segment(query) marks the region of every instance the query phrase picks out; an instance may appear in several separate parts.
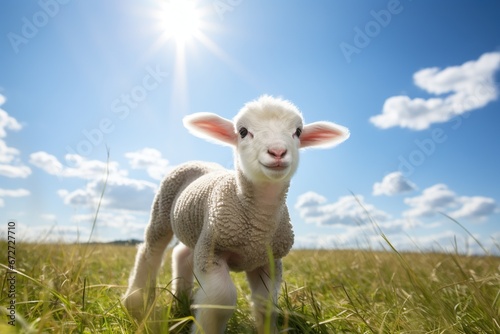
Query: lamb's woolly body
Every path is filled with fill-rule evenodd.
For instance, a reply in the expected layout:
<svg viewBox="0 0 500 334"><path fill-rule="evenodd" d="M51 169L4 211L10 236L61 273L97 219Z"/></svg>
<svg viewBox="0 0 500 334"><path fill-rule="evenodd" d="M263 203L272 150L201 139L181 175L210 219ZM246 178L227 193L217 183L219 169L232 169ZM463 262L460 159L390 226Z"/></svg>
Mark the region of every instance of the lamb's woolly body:
<svg viewBox="0 0 500 334"><path fill-rule="evenodd" d="M226 260L230 269L236 271L250 271L269 262L268 248L272 251L273 257L278 259L284 257L293 245L293 232L285 202L287 187L282 190L281 199L271 206L267 208L258 202L254 195L252 185L245 177L216 164L199 162L188 162L174 169L164 180L156 198L152 216L161 218L157 221L152 221L151 237L169 235L172 231L182 243L195 250L195 256L200 263L209 264L220 258Z"/></svg>
<svg viewBox="0 0 500 334"><path fill-rule="evenodd" d="M301 114L295 106L287 101L266 96L247 104L236 116L233 122L214 114L202 113L186 117L185 124L194 134L235 148L235 171L230 171L217 164L202 162L190 162L180 165L169 173L163 181L153 203L150 222L145 233L145 243L140 245L124 301L125 306L136 318L141 318L145 310L145 292L149 287L150 297L154 295L157 275L166 246L175 234L180 242L174 249L172 265L173 273L172 291L178 296L184 293L190 294L195 276L201 287L194 297L197 324L208 334L222 333L236 303L236 289L229 274L229 270L246 272L252 293L253 309L259 333L277 332L275 311L267 312L266 299L276 303L282 272L281 260L292 248L294 237L286 203L286 196L291 178L297 169L299 148L314 146L319 147L333 146L350 136L347 129L328 122L320 122L304 125ZM271 317L268 329L264 326L266 315ZM193 326L192 333L197 332L197 327ZM225 306L218 309L215 305Z"/></svg>

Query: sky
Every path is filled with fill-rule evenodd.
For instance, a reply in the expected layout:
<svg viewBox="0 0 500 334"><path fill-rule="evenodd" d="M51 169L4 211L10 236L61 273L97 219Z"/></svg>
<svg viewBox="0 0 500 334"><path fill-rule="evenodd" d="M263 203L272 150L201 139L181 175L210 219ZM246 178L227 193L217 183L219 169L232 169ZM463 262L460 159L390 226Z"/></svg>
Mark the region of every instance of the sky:
<svg viewBox="0 0 500 334"><path fill-rule="evenodd" d="M1 237L6 238L8 221L16 222L16 241L106 241L142 238L153 197L163 176L176 165L191 160L214 161L228 168L234 168L232 149L195 138L182 125L182 117L197 112L212 112L231 119L245 103L267 93L290 100L301 110L306 122L326 120L348 127L351 135L347 141L329 150L304 150L287 198L295 235L295 248L331 248L388 249L477 253L500 253L500 161L499 157L500 25L500 3L496 1L396 1L202 0L196 1L68 0L8 1L0 4L0 197Z"/></svg>

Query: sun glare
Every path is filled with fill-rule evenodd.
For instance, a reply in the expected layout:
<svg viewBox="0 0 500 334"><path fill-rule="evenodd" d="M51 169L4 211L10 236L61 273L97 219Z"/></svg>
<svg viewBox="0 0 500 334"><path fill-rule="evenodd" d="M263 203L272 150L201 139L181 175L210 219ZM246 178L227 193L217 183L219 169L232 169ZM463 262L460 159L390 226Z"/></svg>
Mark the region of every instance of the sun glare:
<svg viewBox="0 0 500 334"><path fill-rule="evenodd" d="M197 35L200 31L201 17L199 9L195 6L195 1L183 0L171 0L165 2L162 7L161 20L162 29L166 39L173 39L178 43L184 44L186 42Z"/></svg>
<svg viewBox="0 0 500 334"><path fill-rule="evenodd" d="M174 83L171 103L176 106L171 109L183 112L189 110L188 82L187 67L188 52L197 52L201 49L195 46L201 45L227 64L232 70L248 79L249 75L245 69L233 59L208 36L208 32L219 31L223 29L219 24L213 22L214 10L211 3L202 5L200 0L153 0L154 6L146 10L147 17L151 20L154 33L157 37L146 53L155 53L161 50L173 52L174 60L172 78Z"/></svg>

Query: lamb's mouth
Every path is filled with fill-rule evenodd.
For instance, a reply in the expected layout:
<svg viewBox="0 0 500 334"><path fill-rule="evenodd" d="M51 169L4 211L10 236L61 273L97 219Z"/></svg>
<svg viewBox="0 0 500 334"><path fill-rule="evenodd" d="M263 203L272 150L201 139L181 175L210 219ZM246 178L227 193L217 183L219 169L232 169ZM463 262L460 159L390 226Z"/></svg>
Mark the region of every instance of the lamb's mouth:
<svg viewBox="0 0 500 334"><path fill-rule="evenodd" d="M269 169L275 171L283 171L287 169L288 169L289 165L288 164L280 163L275 163L267 165L267 164L260 163L261 165L267 169Z"/></svg>

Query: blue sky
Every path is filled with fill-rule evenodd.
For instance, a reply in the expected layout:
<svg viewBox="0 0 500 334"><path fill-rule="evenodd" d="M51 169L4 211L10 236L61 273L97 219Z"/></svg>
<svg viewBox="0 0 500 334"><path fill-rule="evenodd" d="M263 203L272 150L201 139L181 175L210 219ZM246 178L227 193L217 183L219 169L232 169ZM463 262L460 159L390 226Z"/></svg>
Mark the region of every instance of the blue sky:
<svg viewBox="0 0 500 334"><path fill-rule="evenodd" d="M108 166L109 176L94 234L94 240L142 238L154 193L165 171L187 160L210 160L232 169L232 150L195 138L182 127L182 116L206 110L231 119L246 102L267 93L289 99L301 109L307 122L329 120L350 128L351 138L334 149L304 151L287 199L295 230L297 247L372 248L386 247L372 223L373 219L398 249L451 250L456 245L462 251L481 251L470 235L442 213L458 221L487 248L495 250L500 238L500 186L499 132L500 26L498 1L289 1L207 0L191 2L197 18L196 28L189 28L189 9L181 10L168 1L123 1L40 0L2 2L0 14L0 215L5 222L16 220L19 240L88 240Z"/></svg>

